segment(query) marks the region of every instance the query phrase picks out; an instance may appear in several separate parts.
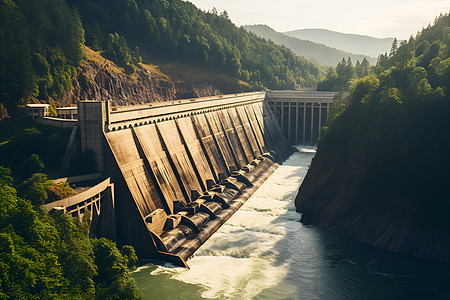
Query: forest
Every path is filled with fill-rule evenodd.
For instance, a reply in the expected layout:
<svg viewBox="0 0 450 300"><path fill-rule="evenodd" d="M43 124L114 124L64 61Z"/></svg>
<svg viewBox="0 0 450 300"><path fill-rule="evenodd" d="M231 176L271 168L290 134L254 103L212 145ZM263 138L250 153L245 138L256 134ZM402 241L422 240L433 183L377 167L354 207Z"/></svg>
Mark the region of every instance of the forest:
<svg viewBox="0 0 450 300"><path fill-rule="evenodd" d="M84 45L89 46L124 69L128 74L132 74L141 61L150 62L154 60L177 61L191 64L201 69L218 71L249 83L253 90L293 88L294 84L313 87L322 76L321 69L306 59L297 56L286 48L260 38L234 25L230 20L226 11L219 13L214 9L210 12L201 11L189 2L178 0L116 0L112 1L98 0L91 1L55 0L0 0L0 109L1 115L13 114L25 104L31 101L39 101L55 105L65 92L73 88L72 83L84 58L83 53Z"/></svg>
<svg viewBox="0 0 450 300"><path fill-rule="evenodd" d="M0 2L0 109L5 117L7 113L16 114L17 110L33 98L45 100L60 98L64 91L72 89L72 79L77 75L77 68L83 59L84 32L78 12L62 0L46 1L37 1L21 0L17 1L4 0Z"/></svg>
<svg viewBox="0 0 450 300"><path fill-rule="evenodd" d="M329 68L325 78L320 81L317 85L316 89L319 91L333 91L344 92L348 91L355 80L369 75L372 71L370 64L365 57L361 63L358 59L354 66L350 57L348 59L342 58L342 61L334 68Z"/></svg>
<svg viewBox="0 0 450 300"><path fill-rule="evenodd" d="M48 214L41 204L71 196L74 192L67 183L55 184L52 179L61 176L60 163L71 132L64 129L38 125L27 119L17 120L8 118L0 122L0 200L0 299L106 299L137 299L143 298L129 274L138 259L132 247L126 245L119 248L110 240L89 238L89 217L87 213L82 223L76 218L63 214L54 213ZM91 171L87 169L72 168L70 169L77 174ZM84 165L76 160L75 165Z"/></svg>
<svg viewBox="0 0 450 300"><path fill-rule="evenodd" d="M389 215L413 220L421 226L442 232L450 232L450 203L447 190L450 165L450 108L450 16L447 14L436 17L435 22L407 41L394 41L389 53L380 54L376 66L357 74L359 69L346 60L340 63L335 70L331 70L324 80L317 85L325 90L329 88L349 92L348 97L344 98L336 103L327 127L323 128L316 158L312 163L311 170L318 164L335 166L330 175L337 183L341 167L351 165L358 174L358 180L354 182L354 195L351 209L339 212L344 219L346 215L370 212L384 214L389 208Z"/></svg>
<svg viewBox="0 0 450 300"><path fill-rule="evenodd" d="M247 32L242 28L237 28L230 20L227 11L219 13L214 9L210 12L205 12L198 9L191 3L178 0L139 0L125 1L121 0L111 1L98 0L96 1L73 1L79 10L85 24L87 45L99 50L103 50L110 53L113 38L110 34L114 33L116 40L121 37L129 43L133 53L138 53L145 58L161 57L167 59L191 62L209 69L222 70L244 81L249 82L256 88L268 87L273 89L292 88L295 83L305 86L314 86L320 75L319 68L307 60L296 56L286 48L275 45ZM122 62L132 65L132 53L129 58Z"/></svg>

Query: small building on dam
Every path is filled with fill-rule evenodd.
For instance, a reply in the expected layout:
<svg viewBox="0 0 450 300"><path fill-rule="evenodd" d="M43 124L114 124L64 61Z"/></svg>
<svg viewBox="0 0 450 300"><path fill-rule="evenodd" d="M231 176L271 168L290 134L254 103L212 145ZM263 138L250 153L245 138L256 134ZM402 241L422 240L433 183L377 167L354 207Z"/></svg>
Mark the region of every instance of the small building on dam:
<svg viewBox="0 0 450 300"><path fill-rule="evenodd" d="M232 216L275 169L285 159L295 150L290 144L315 145L319 137L320 130L329 112L335 93L295 91L268 91L181 100L153 104L119 107L112 107L109 101L78 101L78 119L73 128L65 159L70 159L70 148L93 152L99 173L78 179L95 178L91 188L84 189L83 193L45 205L49 212L61 211L80 216L90 210L91 231L97 236L104 236L117 241L119 245L131 244L141 258L155 258L170 261L178 265L187 266L186 261L228 218Z"/></svg>

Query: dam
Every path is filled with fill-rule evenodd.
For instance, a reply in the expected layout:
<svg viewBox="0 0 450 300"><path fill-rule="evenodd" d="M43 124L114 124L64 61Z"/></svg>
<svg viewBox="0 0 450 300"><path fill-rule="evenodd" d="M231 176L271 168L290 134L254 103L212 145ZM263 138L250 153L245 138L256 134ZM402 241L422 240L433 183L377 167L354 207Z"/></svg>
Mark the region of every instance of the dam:
<svg viewBox="0 0 450 300"><path fill-rule="evenodd" d="M320 128L324 125L333 103L336 92L298 91L268 91L266 94L267 101L277 120L283 134L287 139L290 144L297 145L317 145L320 134Z"/></svg>
<svg viewBox="0 0 450 300"><path fill-rule="evenodd" d="M107 195L101 190L89 195L94 200L77 203L66 201L45 205L49 211L59 210L69 211L74 215L93 209L94 205L98 211L95 215L96 235L110 238L117 241L119 245L131 244L139 257L161 259L182 266L187 266L186 261L223 223L230 218L274 171L278 165L294 151L279 125L281 120L272 113L273 100L292 101L284 94L273 95L268 99L266 91L182 100L161 103L119 107L112 107L109 101L78 101L78 122L73 131L82 153L88 151L93 154L105 188L109 187ZM104 201L108 206L103 213L98 213ZM314 119L314 110L309 110L310 119ZM289 117L291 125L300 123ZM64 203L72 207L67 210Z"/></svg>

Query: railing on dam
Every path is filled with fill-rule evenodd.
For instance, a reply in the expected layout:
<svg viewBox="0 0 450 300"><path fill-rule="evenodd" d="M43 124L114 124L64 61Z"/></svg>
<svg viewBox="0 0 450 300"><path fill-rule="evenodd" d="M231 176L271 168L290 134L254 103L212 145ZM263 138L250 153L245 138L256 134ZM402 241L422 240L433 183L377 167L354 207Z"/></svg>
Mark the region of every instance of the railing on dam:
<svg viewBox="0 0 450 300"><path fill-rule="evenodd" d="M149 124L200 113L237 106L241 106L250 103L258 102L264 100L265 96L265 92L254 92L247 93L198 98L172 101L162 103L130 106L114 107L110 108L110 112L107 120L107 131L112 131Z"/></svg>

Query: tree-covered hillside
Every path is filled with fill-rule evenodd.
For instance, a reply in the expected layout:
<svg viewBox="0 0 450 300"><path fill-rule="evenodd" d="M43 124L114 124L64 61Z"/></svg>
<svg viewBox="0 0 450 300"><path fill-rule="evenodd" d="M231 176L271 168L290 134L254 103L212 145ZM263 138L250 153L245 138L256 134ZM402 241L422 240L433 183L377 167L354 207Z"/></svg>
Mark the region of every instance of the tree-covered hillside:
<svg viewBox="0 0 450 300"><path fill-rule="evenodd" d="M137 258L132 247L124 246L119 250L114 242L103 239L89 239L88 213L83 223L70 215L48 214L42 204L72 196L74 192L67 183L56 183L49 179L61 175L60 168L64 151L70 135L70 130L36 124L30 119L8 118L0 122L0 299L133 299L142 297L134 282L129 275L129 269L136 263ZM73 174L79 174L94 164L88 157L83 157L83 162L74 160Z"/></svg>
<svg viewBox="0 0 450 300"><path fill-rule="evenodd" d="M9 0L0 0L0 109L4 105L8 111L14 112L17 106L32 98L45 99L61 97L64 91L72 89L72 80L76 75L78 67L83 58L84 31L78 14L75 8L71 8L64 0L19 0L15 1Z"/></svg>
<svg viewBox="0 0 450 300"><path fill-rule="evenodd" d="M366 76L372 74L373 67L371 67L369 61L364 58L361 63L358 59L354 66L350 57L347 59L343 58L342 61L337 64L336 68L329 68L329 69L326 75L317 85L316 89L319 91L332 91L345 92L352 88L354 83L359 79Z"/></svg>
<svg viewBox="0 0 450 300"><path fill-rule="evenodd" d="M450 201L448 195L448 183L450 179L450 106L450 16L446 14L437 18L433 24L408 41L394 42L389 54L381 55L372 75L363 78L356 82L348 98L343 102L336 105L334 115L320 140L317 154L296 199L297 209L302 212L304 221L315 223L378 246L400 252L449 262L450 235Z"/></svg>
<svg viewBox="0 0 450 300"><path fill-rule="evenodd" d="M115 43L122 38L122 45L126 39L129 48L140 54L145 58L161 58L185 61L197 64L209 69L222 70L252 84L256 87L283 88L291 88L296 83L306 86L313 86L320 75L319 70L315 65L304 59L297 57L289 50L257 37L247 32L242 28L237 28L230 20L226 12L203 12L189 2L178 0L116 0L112 1L100 0L89 1L85 0L77 1L68 1L79 9L86 31L86 39L87 45L112 54ZM130 63L128 58L124 58L125 62Z"/></svg>
<svg viewBox="0 0 450 300"><path fill-rule="evenodd" d="M68 215L57 215L49 216L44 209L28 200L19 197L13 185L13 180L8 169L0 166L0 298L5 299L137 299L142 297L134 282L129 276L128 268L136 264L137 258L132 247L125 246L119 251L114 243L105 239L89 239L87 222L80 224L79 220Z"/></svg>
<svg viewBox="0 0 450 300"><path fill-rule="evenodd" d="M162 61L177 61L190 64L207 71L221 72L251 84L253 89L269 88L274 89L292 88L295 83L305 86L314 86L321 75L318 67L305 59L298 57L289 50L257 37L234 25L229 19L227 13L203 12L190 3L179 0L116 0L112 1L98 0L89 1L81 0L0 0L0 116L6 116L6 111L13 113L17 107L35 99L52 103L63 97L64 92L72 90L73 80L77 75L83 62L84 44L96 50L122 68L129 74L133 74L143 57L147 63L155 59Z"/></svg>

